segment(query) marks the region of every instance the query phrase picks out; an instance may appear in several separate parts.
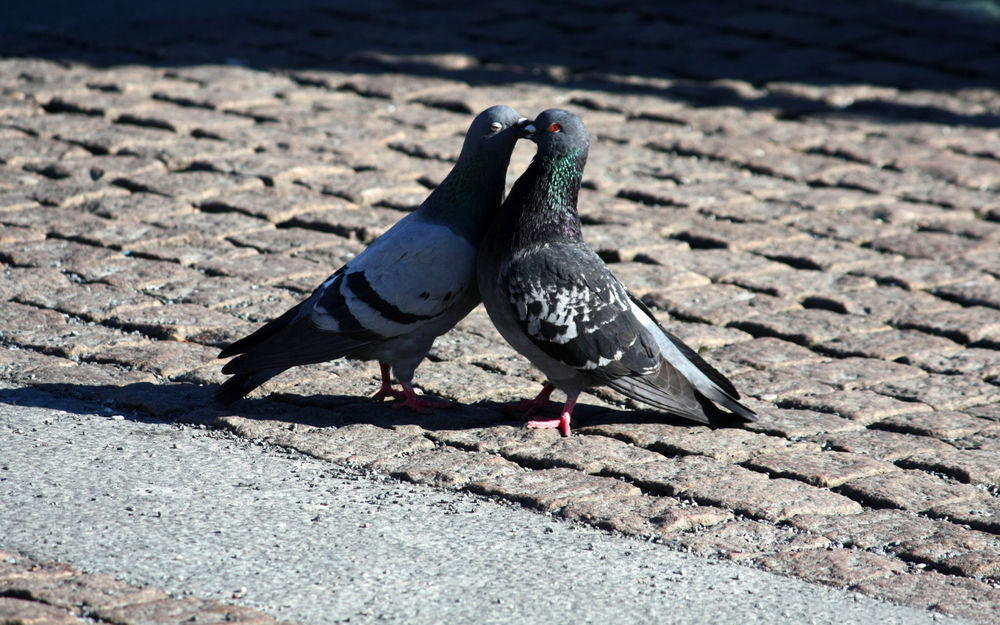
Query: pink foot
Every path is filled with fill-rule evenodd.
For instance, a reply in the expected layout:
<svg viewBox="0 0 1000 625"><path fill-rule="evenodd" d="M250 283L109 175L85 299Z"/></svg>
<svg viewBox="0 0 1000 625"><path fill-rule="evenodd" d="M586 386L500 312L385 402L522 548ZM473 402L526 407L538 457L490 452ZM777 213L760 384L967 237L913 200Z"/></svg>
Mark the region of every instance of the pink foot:
<svg viewBox="0 0 1000 625"><path fill-rule="evenodd" d="M564 412L558 419L538 420L529 421L525 426L532 429L559 429L563 436L569 436L571 431L570 426L570 415Z"/></svg>
<svg viewBox="0 0 1000 625"><path fill-rule="evenodd" d="M404 391L398 391L388 386L385 385L372 395L371 399L375 401L382 401L387 398L391 398L395 400L403 400L406 396Z"/></svg>
<svg viewBox="0 0 1000 625"><path fill-rule="evenodd" d="M392 407L397 408L406 407L416 412L423 414L433 413L435 409L442 408L452 408L457 407L455 403L447 400L436 398L427 398L417 395L410 386L404 386L404 392L405 398L398 401Z"/></svg>
<svg viewBox="0 0 1000 625"><path fill-rule="evenodd" d="M534 429L558 429L564 437L570 436L571 430L570 426L571 418L571 414L576 402L576 397L568 397L566 402L558 419L540 420L532 420L527 423L526 427Z"/></svg>
<svg viewBox="0 0 1000 625"><path fill-rule="evenodd" d="M401 400L406 398L406 391L398 391L392 388L391 378L389 365L380 362L381 382L381 388L370 398L375 401L381 401L387 398L392 398L396 400Z"/></svg>

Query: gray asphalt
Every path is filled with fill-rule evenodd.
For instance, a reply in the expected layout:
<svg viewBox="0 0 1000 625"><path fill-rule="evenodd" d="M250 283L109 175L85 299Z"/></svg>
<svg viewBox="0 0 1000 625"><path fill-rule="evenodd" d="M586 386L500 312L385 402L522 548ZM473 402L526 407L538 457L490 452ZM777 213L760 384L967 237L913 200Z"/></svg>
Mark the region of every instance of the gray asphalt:
<svg viewBox="0 0 1000 625"><path fill-rule="evenodd" d="M895 624L962 623L956 620L770 574L726 562L714 562L558 520L511 505L373 476L293 453L261 447L213 429L137 419L39 393L23 406L0 402L0 548L37 558L67 562L88 571L109 573L128 582L150 584L177 594L226 600L306 623L646 623Z"/></svg>

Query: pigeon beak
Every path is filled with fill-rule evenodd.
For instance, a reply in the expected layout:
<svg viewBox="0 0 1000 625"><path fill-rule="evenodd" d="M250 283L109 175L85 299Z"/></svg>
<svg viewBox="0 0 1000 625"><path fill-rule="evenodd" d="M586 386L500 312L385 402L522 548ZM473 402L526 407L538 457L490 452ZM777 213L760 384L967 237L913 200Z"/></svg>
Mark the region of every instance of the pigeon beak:
<svg viewBox="0 0 1000 625"><path fill-rule="evenodd" d="M537 131L532 121L525 118L520 118L515 125L515 127L521 130L521 136L530 137Z"/></svg>

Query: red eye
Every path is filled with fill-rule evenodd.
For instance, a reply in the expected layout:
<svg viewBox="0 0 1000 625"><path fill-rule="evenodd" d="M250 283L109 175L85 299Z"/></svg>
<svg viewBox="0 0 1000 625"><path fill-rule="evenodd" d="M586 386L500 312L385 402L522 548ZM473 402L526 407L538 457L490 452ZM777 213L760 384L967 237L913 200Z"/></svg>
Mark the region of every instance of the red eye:
<svg viewBox="0 0 1000 625"><path fill-rule="evenodd" d="M558 132L562 129L559 123L554 123L550 125L549 130L554 133Z"/></svg>

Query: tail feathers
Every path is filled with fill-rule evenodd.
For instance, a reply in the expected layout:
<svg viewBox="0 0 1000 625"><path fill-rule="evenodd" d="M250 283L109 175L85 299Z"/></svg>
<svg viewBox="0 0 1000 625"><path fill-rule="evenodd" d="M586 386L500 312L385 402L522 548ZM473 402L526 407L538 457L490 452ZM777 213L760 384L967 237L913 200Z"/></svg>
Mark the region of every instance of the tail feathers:
<svg viewBox="0 0 1000 625"><path fill-rule="evenodd" d="M319 363L357 354L372 343L372 341L360 341L335 333L319 331L310 325L303 325L275 335L249 349L224 365L222 372L228 374L246 374L273 369L283 370L293 366Z"/></svg>
<svg viewBox="0 0 1000 625"><path fill-rule="evenodd" d="M676 370L668 366L663 366L655 373L644 375L636 374L605 380L607 385L631 398L657 408L700 423L710 422L703 406L697 399L697 394L689 382Z"/></svg>
<svg viewBox="0 0 1000 625"><path fill-rule="evenodd" d="M710 392L703 395L707 400L715 403L729 411L740 420L748 422L754 422L758 421L758 417L755 412L741 403L734 397L720 389L712 389L716 392Z"/></svg>
<svg viewBox="0 0 1000 625"><path fill-rule="evenodd" d="M284 371L283 367L249 373L241 373L232 376L217 389L214 396L216 401L223 404L230 404L244 397L260 385Z"/></svg>
<svg viewBox="0 0 1000 625"><path fill-rule="evenodd" d="M234 342L222 350L218 357L225 358L247 352L288 327L298 315L301 308L305 302L301 302L278 317L272 320L249 335Z"/></svg>
<svg viewBox="0 0 1000 625"><path fill-rule="evenodd" d="M709 393L703 393L701 389L697 389L677 370L664 362L659 370L652 374L627 376L605 381L609 386L633 399L690 420L711 425L729 424L735 421L757 421L757 415L721 388L712 388ZM729 411L725 413L719 406Z"/></svg>

